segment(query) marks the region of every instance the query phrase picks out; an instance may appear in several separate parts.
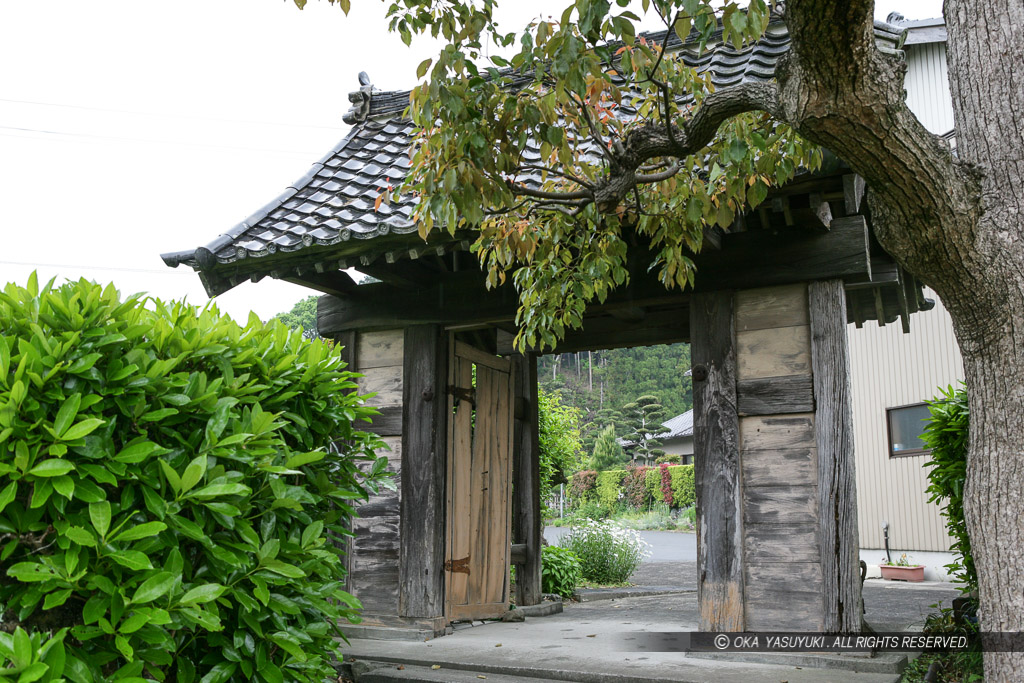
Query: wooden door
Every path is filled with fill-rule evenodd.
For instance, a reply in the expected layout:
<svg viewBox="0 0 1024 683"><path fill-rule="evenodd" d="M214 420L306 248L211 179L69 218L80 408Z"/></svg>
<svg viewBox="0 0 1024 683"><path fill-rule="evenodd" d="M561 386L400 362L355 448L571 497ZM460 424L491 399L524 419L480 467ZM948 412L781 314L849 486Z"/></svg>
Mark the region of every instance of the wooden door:
<svg viewBox="0 0 1024 683"><path fill-rule="evenodd" d="M449 399L452 410L449 414L446 569L446 616L451 621L499 617L508 610L511 524L511 461L513 426L513 403L510 361L481 351L457 341L452 347L450 363Z"/></svg>

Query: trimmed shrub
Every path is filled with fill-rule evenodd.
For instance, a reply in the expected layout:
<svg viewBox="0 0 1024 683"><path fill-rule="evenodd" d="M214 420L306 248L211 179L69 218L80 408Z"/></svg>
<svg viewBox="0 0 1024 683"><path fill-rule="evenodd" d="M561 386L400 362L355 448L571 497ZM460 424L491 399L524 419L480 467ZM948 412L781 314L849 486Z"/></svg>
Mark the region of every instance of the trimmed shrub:
<svg viewBox="0 0 1024 683"><path fill-rule="evenodd" d="M946 519L947 531L954 541L951 549L955 554L954 562L946 566L964 592L971 592L977 589L977 577L963 509L963 496L967 473L967 457L969 422L969 410L967 392L962 386L956 390L951 386L940 390L940 396L929 403L930 418L921 439L931 451L930 458L924 465L931 468L928 473L929 485L925 491L931 495L929 502L942 504L942 514Z"/></svg>
<svg viewBox="0 0 1024 683"><path fill-rule="evenodd" d="M559 545L570 550L579 558L584 579L600 584L618 584L625 583L640 564L650 554L649 545L640 538L639 532L624 528L620 525L611 521L600 522L589 520L573 528L559 539Z"/></svg>
<svg viewBox="0 0 1024 683"><path fill-rule="evenodd" d="M611 470L597 473L596 486L597 502L606 508L611 509L618 505L620 498L620 486L626 474L625 470Z"/></svg>
<svg viewBox="0 0 1024 683"><path fill-rule="evenodd" d="M569 497L574 501L580 503L593 500L595 496L596 481L598 472L589 470L585 470L576 473L571 477L569 488Z"/></svg>
<svg viewBox="0 0 1024 683"><path fill-rule="evenodd" d="M543 546L542 551L542 592L556 594L564 598L570 597L574 594L576 586L582 581L582 570L580 562L576 555L569 549L556 546Z"/></svg>
<svg viewBox="0 0 1024 683"><path fill-rule="evenodd" d="M243 328L215 310L130 297L122 302L116 289L84 281L38 288L34 275L26 289L9 285L0 296L0 527L6 539L0 554L0 603L5 607L0 652L9 646L17 662L36 640L42 664L21 674L21 681L64 678L77 683L123 679L215 683L244 678L274 683L323 680L334 673L330 663L338 619L358 620L359 603L343 590L344 566L330 535L342 534L354 512L349 502L366 497L388 463L372 455L381 440L353 429L353 422L370 416L335 350L276 324L265 327L253 316ZM56 634L45 655L43 632Z"/></svg>
<svg viewBox="0 0 1024 683"><path fill-rule="evenodd" d="M694 505L696 500L695 495L694 465L681 465L668 467L671 477L672 503L673 507L681 508L686 508Z"/></svg>
<svg viewBox="0 0 1024 683"><path fill-rule="evenodd" d="M627 467L621 486L625 501L632 507L638 509L643 508L653 501L647 490L646 483L647 474L652 468L645 466Z"/></svg>

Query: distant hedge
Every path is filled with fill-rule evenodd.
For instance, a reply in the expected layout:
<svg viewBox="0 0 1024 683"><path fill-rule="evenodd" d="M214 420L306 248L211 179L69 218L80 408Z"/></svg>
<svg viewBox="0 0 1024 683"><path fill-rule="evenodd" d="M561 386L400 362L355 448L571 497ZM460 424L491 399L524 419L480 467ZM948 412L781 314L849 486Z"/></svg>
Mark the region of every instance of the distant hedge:
<svg viewBox="0 0 1024 683"><path fill-rule="evenodd" d="M343 590L344 567L330 534L342 534L354 512L349 503L376 487L387 461L372 454L382 443L352 426L373 412L362 404L336 350L277 324L265 327L253 316L244 327L210 309L131 297L122 301L116 289L84 281L39 287L34 276L26 289L10 285L0 294L0 556L0 666L5 681L168 681L214 683L241 679L321 682L334 673L330 663L338 619L357 620L358 602Z"/></svg>
<svg viewBox="0 0 1024 683"><path fill-rule="evenodd" d="M585 471L574 474L569 487L570 494L576 502L595 502L606 508L613 508L621 502L636 507L648 506L655 502L664 502L660 467L641 467L622 470L610 470L601 472ZM686 508L695 504L695 495L693 465L669 465L667 469L671 479L671 507ZM642 491L641 501L638 506L634 497L630 495L632 489L628 486L624 487L630 470L642 476Z"/></svg>

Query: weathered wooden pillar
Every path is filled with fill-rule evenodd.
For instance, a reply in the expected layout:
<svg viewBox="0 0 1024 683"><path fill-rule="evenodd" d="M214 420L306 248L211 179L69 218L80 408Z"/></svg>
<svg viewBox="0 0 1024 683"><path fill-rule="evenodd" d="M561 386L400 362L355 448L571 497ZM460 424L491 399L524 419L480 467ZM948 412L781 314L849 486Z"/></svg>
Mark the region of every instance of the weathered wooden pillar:
<svg viewBox="0 0 1024 683"><path fill-rule="evenodd" d="M814 379L816 439L818 462L818 498L821 540L821 566L825 604L824 625L826 631L856 632L862 625L862 600L859 576L859 545L856 497L849 353L847 335L846 298L842 280L809 283L809 300L812 364Z"/></svg>
<svg viewBox="0 0 1024 683"><path fill-rule="evenodd" d="M402 617L436 619L444 617L445 576L444 572L446 520L445 515L446 481L447 390L447 336L438 324L407 326L404 333L404 372L401 495L401 516L399 590L399 613Z"/></svg>
<svg viewBox="0 0 1024 683"><path fill-rule="evenodd" d="M707 630L858 631L861 618L845 302L843 284L839 280L735 292L694 295L691 314L695 423L695 477L698 501L698 550L701 628Z"/></svg>
<svg viewBox="0 0 1024 683"><path fill-rule="evenodd" d="M525 545L525 552L522 563L516 563L516 604L523 606L539 604L542 599L541 570L541 523L539 453L539 420L537 362L535 354L520 355L512 355L512 378L514 383L515 421L513 436L513 543Z"/></svg>
<svg viewBox="0 0 1024 683"><path fill-rule="evenodd" d="M695 293L691 301L691 351L694 398L695 481L697 504L698 599L700 608L700 629L706 631L744 631L744 608L740 461L736 390L736 356L732 292Z"/></svg>

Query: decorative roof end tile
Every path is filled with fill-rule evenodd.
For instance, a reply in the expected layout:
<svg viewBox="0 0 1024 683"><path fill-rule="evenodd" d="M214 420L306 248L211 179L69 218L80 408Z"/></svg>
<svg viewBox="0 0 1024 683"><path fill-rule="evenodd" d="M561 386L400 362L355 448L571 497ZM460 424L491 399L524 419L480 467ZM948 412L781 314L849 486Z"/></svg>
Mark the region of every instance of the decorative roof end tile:
<svg viewBox="0 0 1024 683"><path fill-rule="evenodd" d="M347 113L343 115L343 121L348 124L355 125L366 121L370 111L373 88L368 75L365 71L359 73L360 90L349 93L348 97L353 106Z"/></svg>

